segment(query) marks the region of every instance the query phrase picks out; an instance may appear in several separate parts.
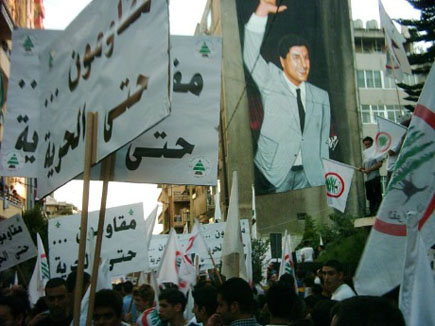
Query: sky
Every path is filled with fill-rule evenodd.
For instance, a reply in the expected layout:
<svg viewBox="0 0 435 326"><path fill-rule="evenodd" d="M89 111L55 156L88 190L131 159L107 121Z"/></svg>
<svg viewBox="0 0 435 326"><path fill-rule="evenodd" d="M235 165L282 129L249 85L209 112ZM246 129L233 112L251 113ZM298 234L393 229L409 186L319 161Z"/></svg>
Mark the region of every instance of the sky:
<svg viewBox="0 0 435 326"><path fill-rule="evenodd" d="M160 191L156 185L112 182L109 186L107 202L107 208L139 202L143 202L145 218L155 208ZM170 16L170 33L176 35L193 35L195 29L201 18L206 4L206 0L170 0L169 12ZM64 29L90 1L86 0L44 0L45 14L44 25L46 29ZM352 19L361 19L364 23L369 20L376 19L379 23L378 0L351 0ZM82 181L71 181L56 191L54 196L57 200L72 203L81 209L82 203ZM391 18L419 18L419 12L411 7L406 0L383 0L385 9ZM89 205L89 211L98 210L100 206L102 182L91 182ZM160 233L161 227L156 224L155 233Z"/></svg>

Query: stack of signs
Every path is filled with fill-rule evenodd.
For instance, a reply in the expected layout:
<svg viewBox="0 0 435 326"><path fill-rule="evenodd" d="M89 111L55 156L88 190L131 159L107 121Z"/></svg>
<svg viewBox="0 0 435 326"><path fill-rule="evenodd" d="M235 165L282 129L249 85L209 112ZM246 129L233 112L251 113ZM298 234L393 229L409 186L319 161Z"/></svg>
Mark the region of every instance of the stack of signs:
<svg viewBox="0 0 435 326"><path fill-rule="evenodd" d="M143 214L143 205L141 203L111 208L106 210L101 254L101 259L107 259L109 264L109 274L112 276L123 275L132 272L141 271L147 269L146 257L147 253L145 225ZM51 277L65 277L77 267L77 255L80 238L80 219L78 215L73 215L69 216L50 219L48 228L49 234L49 252ZM96 238L99 211L89 213L86 251L85 260L85 271L92 272L93 255Z"/></svg>
<svg viewBox="0 0 435 326"><path fill-rule="evenodd" d="M12 57L24 51L20 62L14 62L9 90L16 93L8 102L8 111L11 115L10 123L6 124L5 137L9 146L4 147L1 174L38 177L38 190L41 197L51 192L82 172L85 148L86 112L98 112L97 162L126 144L169 115L169 65L168 48L169 38L167 1L113 1L94 0L76 19L47 46L30 31L24 31L14 45ZM39 105L31 106L39 120L39 127L35 120L17 113L27 103L24 98L37 95ZM27 58L32 58L32 70L16 69L16 65L26 64ZM37 93L27 92L27 87L34 89ZM21 133L12 132L17 126ZM32 50L39 52L30 57ZM32 153L33 159L27 154Z"/></svg>
<svg viewBox="0 0 435 326"><path fill-rule="evenodd" d="M0 272L10 268L36 256L37 254L37 250L32 240L28 230L21 216L17 215L0 222L0 243L1 247L0 252Z"/></svg>
<svg viewBox="0 0 435 326"><path fill-rule="evenodd" d="M200 36L171 36L171 64L173 77L171 115L163 121L117 152L113 181L120 181L156 183L205 185L216 185L218 160L218 134L220 103L221 39L216 37ZM92 179L100 179L100 165L92 169Z"/></svg>
<svg viewBox="0 0 435 326"><path fill-rule="evenodd" d="M221 260L222 242L223 244L224 233L226 222L220 222L222 223L206 224L201 224L201 232L205 241L206 242L216 264L219 265ZM160 262L168 239L168 235L154 235L151 240L149 251L150 268L156 270L158 267ZM240 222L245 256L247 253L247 249L249 245L250 241L249 220L245 219L241 219ZM213 269L213 263L209 257L200 257L200 266L201 270L209 269ZM178 239L181 249L184 251L188 244L188 240L191 234L178 234Z"/></svg>

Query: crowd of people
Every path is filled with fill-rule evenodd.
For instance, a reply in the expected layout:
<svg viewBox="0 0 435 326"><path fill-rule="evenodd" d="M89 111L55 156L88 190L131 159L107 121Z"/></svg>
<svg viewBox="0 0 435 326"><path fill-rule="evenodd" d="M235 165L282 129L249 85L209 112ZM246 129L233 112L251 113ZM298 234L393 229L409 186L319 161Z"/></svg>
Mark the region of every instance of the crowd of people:
<svg viewBox="0 0 435 326"><path fill-rule="evenodd" d="M395 302L383 297L358 296L350 285L346 283L342 264L336 260L330 260L317 270L316 276L313 282L305 282L306 290L302 293L298 291L299 276L296 280L291 274L284 274L278 279L272 277L266 287L252 286L240 278L231 278L218 285L209 279L200 279L192 291L193 307L186 308L188 299L174 284L165 284L159 290L159 295L155 296L155 289L147 283L135 287L130 281L115 285L110 289L103 289L96 293L94 302L93 325L117 326L124 325L151 326L196 326L200 325L209 326L306 325L322 326L327 325L392 325L396 326L405 325L403 317ZM16 286L1 290L0 299L0 326L52 326L72 325L73 315L74 290L76 275L73 271L66 280L59 278L53 278L48 281L45 288L45 295L32 308L25 288ZM83 281L83 294L89 285L90 277L86 272ZM195 317L190 320L186 319L186 309L191 309Z"/></svg>

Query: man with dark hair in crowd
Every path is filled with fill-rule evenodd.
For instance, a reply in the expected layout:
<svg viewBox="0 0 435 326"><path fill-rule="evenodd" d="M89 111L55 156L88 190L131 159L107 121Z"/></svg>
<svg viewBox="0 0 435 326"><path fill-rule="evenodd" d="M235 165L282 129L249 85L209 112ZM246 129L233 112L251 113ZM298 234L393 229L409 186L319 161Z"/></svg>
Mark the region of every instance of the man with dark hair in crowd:
<svg viewBox="0 0 435 326"><path fill-rule="evenodd" d="M356 295L352 288L344 282L344 277L343 266L339 261L335 260L328 260L322 268L323 281L324 280L323 284L325 288L331 295L331 300L341 301L348 298L352 297Z"/></svg>
<svg viewBox="0 0 435 326"><path fill-rule="evenodd" d="M24 321L26 316L25 311L22 306L22 303L19 297L11 295L6 296L0 295L0 325L9 326L20 326L24 325Z"/></svg>
<svg viewBox="0 0 435 326"><path fill-rule="evenodd" d="M53 325L60 326L69 326L73 318L69 294L67 289L67 285L65 281L61 278L51 278L47 283L45 289L47 308L48 306L49 313L44 313L37 315L41 318L32 325L36 326L49 326Z"/></svg>
<svg viewBox="0 0 435 326"><path fill-rule="evenodd" d="M254 303L253 294L248 283L242 279L234 277L227 280L222 284L218 290L217 301L217 312L221 317L225 325L238 326L256 326L258 325L253 313L254 307Z"/></svg>
<svg viewBox="0 0 435 326"><path fill-rule="evenodd" d="M93 321L95 326L120 326L125 325L122 321L122 315L123 301L121 296L113 290L104 289L99 291L95 295L95 300L94 304Z"/></svg>
<svg viewBox="0 0 435 326"><path fill-rule="evenodd" d="M73 305L74 304L74 300L75 288L77 276L77 272L78 271L74 270L68 276L66 280L66 285L68 292L70 295L71 304ZM82 292L82 299L85 294L90 284L90 274L86 272L83 273Z"/></svg>
<svg viewBox="0 0 435 326"><path fill-rule="evenodd" d="M133 303L133 284L131 281L127 281L122 284L123 288L124 295L123 300L123 312L124 316L131 316L128 320L135 321L136 321L138 316L137 313L135 306Z"/></svg>
<svg viewBox="0 0 435 326"><path fill-rule="evenodd" d="M332 318L331 326L345 326L349 325L356 326L405 326L405 322L402 314L400 310L384 298L371 296L361 296L350 298L341 302L332 309L333 320Z"/></svg>
<svg viewBox="0 0 435 326"><path fill-rule="evenodd" d="M183 293L177 289L173 288L169 288L162 291L159 297L159 315L162 322L166 322L173 326L182 326L186 324L183 314L187 303L187 299Z"/></svg>
<svg viewBox="0 0 435 326"><path fill-rule="evenodd" d="M288 325L292 321L304 318L303 310L303 306L302 302L299 298L295 293L294 288L294 283L290 284L279 282L270 287L266 294L267 307L270 313L270 325Z"/></svg>
<svg viewBox="0 0 435 326"><path fill-rule="evenodd" d="M133 290L133 299L136 310L140 314L136 320L132 320L133 323L136 322L135 325L140 326L154 326L161 325L161 322L157 312L154 306L154 299L155 293L152 287L147 284L143 284L137 289ZM131 317L130 316L125 319L130 321Z"/></svg>
<svg viewBox="0 0 435 326"><path fill-rule="evenodd" d="M192 311L196 317L196 321L203 324L205 326L213 326L222 325L220 317L216 314L217 302L217 291L215 287L211 285L207 284L198 284L195 288L192 294L194 301L194 305Z"/></svg>

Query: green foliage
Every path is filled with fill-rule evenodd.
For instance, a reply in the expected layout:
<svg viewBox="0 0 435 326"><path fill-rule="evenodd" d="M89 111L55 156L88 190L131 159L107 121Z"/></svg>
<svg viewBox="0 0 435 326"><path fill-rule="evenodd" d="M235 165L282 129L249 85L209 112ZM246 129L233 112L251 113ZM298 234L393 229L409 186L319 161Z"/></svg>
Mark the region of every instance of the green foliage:
<svg viewBox="0 0 435 326"><path fill-rule="evenodd" d="M322 237L325 248L316 260L319 262L324 262L330 259L339 259L342 263L356 266L362 254L368 234L366 230L362 228L354 228L354 218L350 216L334 214L329 216L330 223L313 223L312 217L306 218L306 224L302 243L305 240L309 240L312 247L317 248L320 243L320 236Z"/></svg>
<svg viewBox="0 0 435 326"><path fill-rule="evenodd" d="M33 208L28 210L23 213L23 219L28 229L35 244L37 243L36 237L36 233L39 233L43 242L46 252L48 249L48 221L44 214L40 205L38 205Z"/></svg>
<svg viewBox="0 0 435 326"><path fill-rule="evenodd" d="M259 283L263 280L262 272L265 268L265 255L269 248L269 240L253 239L252 242L252 254L253 276L253 281L255 285Z"/></svg>

